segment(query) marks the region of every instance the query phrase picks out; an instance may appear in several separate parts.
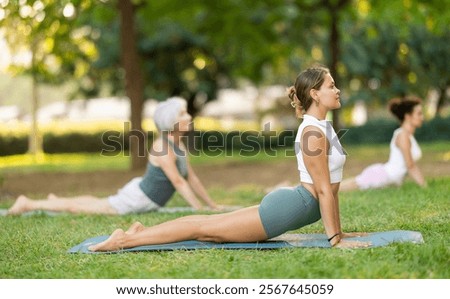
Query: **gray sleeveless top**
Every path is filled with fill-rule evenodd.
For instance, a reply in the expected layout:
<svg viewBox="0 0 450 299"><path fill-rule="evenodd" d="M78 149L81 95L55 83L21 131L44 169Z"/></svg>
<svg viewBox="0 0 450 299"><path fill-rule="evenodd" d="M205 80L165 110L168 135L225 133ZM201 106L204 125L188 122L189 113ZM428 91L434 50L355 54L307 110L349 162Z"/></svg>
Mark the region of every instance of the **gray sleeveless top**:
<svg viewBox="0 0 450 299"><path fill-rule="evenodd" d="M146 196L161 207L165 205L174 193L175 192L175 188L170 181L164 172L160 167L152 165L149 161L145 175L143 176L139 186ZM177 157L176 160L176 165L179 172L184 178L187 178L188 174L186 155L187 154L171 141L167 140L170 147L172 147Z"/></svg>

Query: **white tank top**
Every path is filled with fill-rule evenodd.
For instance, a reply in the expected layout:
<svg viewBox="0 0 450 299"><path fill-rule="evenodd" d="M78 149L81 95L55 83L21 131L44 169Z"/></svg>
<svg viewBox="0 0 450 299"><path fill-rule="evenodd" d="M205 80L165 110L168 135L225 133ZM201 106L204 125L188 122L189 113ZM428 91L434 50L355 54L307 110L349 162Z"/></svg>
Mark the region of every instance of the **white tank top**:
<svg viewBox="0 0 450 299"><path fill-rule="evenodd" d="M342 178L343 168L346 158L346 154L342 147L330 121L324 120L319 120L312 116L305 114L298 130L295 141L295 149L298 165L298 169L300 173L300 181L311 184L313 183L312 179L305 166L301 149L301 138L304 128L308 126L314 126L319 128L325 135L329 142L330 146L328 157L328 167L330 175L330 183L336 183L341 182ZM310 138L317 138L319 137L312 134ZM308 149L308 145L304 145L306 150ZM313 149L310 154L314 155Z"/></svg>
<svg viewBox="0 0 450 299"><path fill-rule="evenodd" d="M401 151L396 144L396 140L399 134L403 129L400 127L394 131L393 136L390 143L390 154L388 162L384 164L384 168L387 173L389 177L394 183L398 184L402 183L403 179L407 172L407 168L405 160ZM411 147L411 155L413 160L416 161L420 159L422 155L421 150L416 140L413 135L410 135Z"/></svg>

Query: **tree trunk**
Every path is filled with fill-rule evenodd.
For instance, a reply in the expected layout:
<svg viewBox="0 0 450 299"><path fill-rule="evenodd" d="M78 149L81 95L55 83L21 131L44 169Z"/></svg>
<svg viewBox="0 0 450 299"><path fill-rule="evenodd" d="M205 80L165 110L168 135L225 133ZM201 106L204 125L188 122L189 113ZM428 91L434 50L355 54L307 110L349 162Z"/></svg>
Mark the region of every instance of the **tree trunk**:
<svg viewBox="0 0 450 299"><path fill-rule="evenodd" d="M438 101L436 105L436 112L435 117L441 117L443 116L442 113L444 105L446 101L447 94L446 92L446 88L440 88L439 97Z"/></svg>
<svg viewBox="0 0 450 299"><path fill-rule="evenodd" d="M340 49L339 46L339 36L338 25L339 21L338 14L340 12L333 7L329 11L331 16L330 41L330 51L331 59L329 67L331 73L335 80L337 87L339 80L339 76L337 71L337 67L339 56ZM336 132L338 132L340 128L340 122L339 111L340 110L336 109L332 111L333 121L333 126Z"/></svg>
<svg viewBox="0 0 450 299"><path fill-rule="evenodd" d="M32 69L33 67L32 76L32 85L31 90L32 88L31 101L31 125L29 139L28 149L28 153L32 155L36 160L36 156L43 151L42 146L41 138L39 130L38 121L39 96L38 93L38 85L36 76L35 71L35 55L36 47L34 43L31 50L32 60Z"/></svg>
<svg viewBox="0 0 450 299"><path fill-rule="evenodd" d="M121 17L121 46L122 64L125 71L125 87L127 95L130 99L131 111L130 122L131 120L131 130L126 135L129 139L129 152L131 156L131 169L135 170L144 168L147 162L147 136L142 129L142 116L144 97L144 88L143 75L139 56L137 50L136 34L134 25L135 7L130 0L118 0L118 6Z"/></svg>

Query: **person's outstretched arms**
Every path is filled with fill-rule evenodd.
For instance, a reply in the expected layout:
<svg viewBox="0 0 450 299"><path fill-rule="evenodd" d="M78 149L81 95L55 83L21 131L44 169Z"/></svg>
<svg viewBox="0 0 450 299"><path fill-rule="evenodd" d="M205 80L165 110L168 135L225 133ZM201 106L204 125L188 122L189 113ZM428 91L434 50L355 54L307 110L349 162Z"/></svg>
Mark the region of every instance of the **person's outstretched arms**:
<svg viewBox="0 0 450 299"><path fill-rule="evenodd" d="M340 183L340 186L339 191L344 192L349 191L358 190L359 188L356 182L356 178L354 177L350 178L348 178L344 180Z"/></svg>
<svg viewBox="0 0 450 299"><path fill-rule="evenodd" d="M214 210L220 210L220 206L219 206L212 200L203 184L193 169L188 160L188 182L192 189L196 194L196 195L204 201L208 206L210 208Z"/></svg>
<svg viewBox="0 0 450 299"><path fill-rule="evenodd" d="M419 186L424 187L427 185L424 177L420 169L413 159L411 153L411 143L410 136L405 132L401 132L398 136L396 140L396 144L402 153L409 175Z"/></svg>

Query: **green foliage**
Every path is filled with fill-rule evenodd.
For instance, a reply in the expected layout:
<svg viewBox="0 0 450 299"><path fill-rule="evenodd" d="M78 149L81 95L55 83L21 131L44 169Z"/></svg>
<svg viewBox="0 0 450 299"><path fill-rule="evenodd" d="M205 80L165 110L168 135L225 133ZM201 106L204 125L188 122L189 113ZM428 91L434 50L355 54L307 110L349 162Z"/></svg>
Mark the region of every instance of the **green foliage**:
<svg viewBox="0 0 450 299"><path fill-rule="evenodd" d="M246 78L253 82L285 83L291 81L299 70L315 61L326 63L330 54L328 48L330 26L330 8L336 6L338 1L285 1L276 0L254 1L202 1L190 2L175 0L161 1L135 1L139 41L137 45L141 51L147 75L147 97L163 97L170 95L187 93L189 99L193 94L206 93L211 100L217 85L225 85L239 78ZM383 99L402 92L413 90L421 93L439 79L441 88L448 85L448 81L438 77L446 73L444 56L448 54L448 1L339 1L350 5L337 7L337 14L343 22L339 24L340 42L340 59L339 75L345 78L361 80L363 88L354 95L369 100L376 98ZM120 66L119 15L116 1L62 1L44 0L43 7L35 6L28 16L21 16L21 7L32 7L29 1L10 1L0 8L5 17L0 20L10 46L29 48L34 45L38 53L35 67L27 71L50 75L55 82L74 78L78 85L78 96L92 97L105 92L116 95L124 94L123 73ZM371 79L382 80L383 89L374 94L368 85ZM193 66L196 58L206 58L206 67L201 70ZM411 47L409 54L399 53L401 42ZM180 40L186 42L184 48L172 49ZM415 75L416 82L406 82L412 71ZM74 15L67 14L68 8L73 8ZM428 81L421 78L433 77Z"/></svg>
<svg viewBox="0 0 450 299"><path fill-rule="evenodd" d="M327 63L335 53L339 62L336 77L344 95L348 93L350 101L362 99L371 104L377 104L398 95L415 93L424 98L430 89L437 89L441 94L437 105L438 114L448 99L445 92L449 84L448 66L449 44L448 21L450 17L449 2L440 0L380 1L285 1L281 0L245 1L139 1L133 1L136 6L138 40L137 46L143 59L142 63L146 76L146 98L161 98L180 94L189 100L189 111L195 113L207 101L213 99L218 88L237 84L242 77L255 84L278 83L289 85L299 70L315 62ZM30 73L40 82L62 83L71 80L77 84L77 90L70 97L91 97L108 94L125 95L124 73L121 67L120 32L118 1L6 1L0 8L0 22L9 46L15 51L23 48L34 53L32 65L16 64L13 68L16 73ZM337 50L329 50L330 23L335 17L343 21L338 24L339 37ZM21 152L13 148L7 152ZM93 147L88 141L86 147Z"/></svg>
<svg viewBox="0 0 450 299"><path fill-rule="evenodd" d="M0 273L1 278L56 279L118 279L122 278L137 279L268 279L339 279L348 278L371 279L447 279L450 275L448 261L450 257L448 238L450 212L448 198L450 180L449 177L431 180L429 188L423 190L409 182L400 188L347 193L340 196L343 230L348 231L364 231L371 232L402 229L420 231L425 239L425 244L396 244L380 248L347 250L333 249L287 249L263 251L247 250L209 250L131 253L108 255L67 254L68 249L89 237L110 233L116 228L126 228L137 220L147 225L154 225L187 214L179 213L175 214L153 213L125 216L87 216L63 215L52 217L41 215L25 217L0 217L0 227L13 229L4 229L0 243L2 249ZM234 198L230 204L250 205L258 202L263 194L257 189L237 188L233 190L212 190L212 196L219 201L226 198ZM320 222L292 233L308 233L323 232L323 227ZM251 195L251 200L240 200Z"/></svg>
<svg viewBox="0 0 450 299"><path fill-rule="evenodd" d="M431 88L438 91L442 99L438 106L438 110L444 105L445 91L449 84L450 77L446 71L450 60L449 31L445 30L441 33L432 32L422 25L410 26L408 33L405 37L395 29L399 26L394 23L373 21L362 23L356 27L351 21L343 25L351 34L352 39L343 44L343 50L342 61L347 71L346 77L350 84L351 91L348 101L363 100L368 103L385 103L391 98L415 93L424 99Z"/></svg>
<svg viewBox="0 0 450 299"><path fill-rule="evenodd" d="M198 108L194 104L195 98L199 95L204 96L204 101L208 101L214 99L216 95L218 87L218 77L223 71L224 67L221 62L211 51L208 45L202 37L188 31L180 25L172 22L168 23L164 23L157 24L153 35L142 37L140 44L140 53L145 62L143 66L144 72L147 79L146 98L154 98L162 100L174 95L181 96L188 100L190 111L193 114L197 113Z"/></svg>
<svg viewBox="0 0 450 299"><path fill-rule="evenodd" d="M21 62L13 64L10 68L16 73L30 73L40 82L62 83L70 77L84 72L88 67L89 60L96 55L94 46L83 32L79 31L75 34L74 30L77 26L76 13L81 13L86 6L82 6L77 0L70 3L63 1L44 0L39 2L21 1L8 1L0 8L4 14L4 18L0 20L0 24L4 30L5 38L13 51L29 51L32 55L31 63L27 66Z"/></svg>

